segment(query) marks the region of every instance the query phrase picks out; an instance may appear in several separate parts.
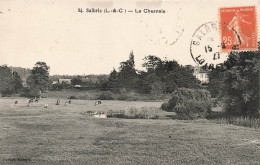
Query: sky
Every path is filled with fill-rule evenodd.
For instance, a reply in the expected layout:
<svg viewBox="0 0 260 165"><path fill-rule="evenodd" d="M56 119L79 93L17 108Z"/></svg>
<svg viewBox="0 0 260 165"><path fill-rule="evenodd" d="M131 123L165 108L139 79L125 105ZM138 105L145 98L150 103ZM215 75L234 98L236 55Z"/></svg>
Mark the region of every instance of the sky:
<svg viewBox="0 0 260 165"><path fill-rule="evenodd" d="M150 55L155 55L161 58L167 57L168 60L174 60L183 65L196 65L191 56L190 47L192 36L201 25L208 22L214 22L218 23L219 17L219 8L223 7L244 6L257 6L257 14L260 15L260 1L256 0L182 0L167 1L161 0L141 0L137 1L129 0L105 0L101 1L87 0L40 0L36 1L30 0L0 0L0 65L6 64L9 66L14 66L28 68L32 68L37 61L45 61L50 67L50 74L82 75L83 74L109 74L113 68L118 69L121 62L127 60L131 51L135 54L136 69L143 69L141 65L145 56ZM142 13L94 13L78 12L79 7L84 11L88 8L111 9L142 10ZM143 9L163 9L167 13L143 13Z"/></svg>

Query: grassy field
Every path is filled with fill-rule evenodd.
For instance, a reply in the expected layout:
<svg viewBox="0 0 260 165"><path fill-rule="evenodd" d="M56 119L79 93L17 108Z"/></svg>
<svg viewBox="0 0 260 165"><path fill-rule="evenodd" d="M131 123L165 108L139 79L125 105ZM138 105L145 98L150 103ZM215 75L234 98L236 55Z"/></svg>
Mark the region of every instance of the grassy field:
<svg viewBox="0 0 260 165"><path fill-rule="evenodd" d="M61 105L55 105L56 99L42 99L39 103L35 103L30 107L26 107L28 99L0 98L0 164L20 165L35 164L43 165L56 164L60 165L67 164L147 164L223 164L259 164L260 156L260 130L232 125L216 124L206 120L187 121L171 120L122 119L111 118L101 119L88 116L85 112L90 111L124 110L130 107L140 108L143 107L160 107L161 102L134 102L112 101L102 101L102 105L94 106L94 101L84 100L73 100L71 105L64 106L64 99ZM47 103L50 105L46 110L43 106ZM18 100L19 104L14 106L14 100Z"/></svg>

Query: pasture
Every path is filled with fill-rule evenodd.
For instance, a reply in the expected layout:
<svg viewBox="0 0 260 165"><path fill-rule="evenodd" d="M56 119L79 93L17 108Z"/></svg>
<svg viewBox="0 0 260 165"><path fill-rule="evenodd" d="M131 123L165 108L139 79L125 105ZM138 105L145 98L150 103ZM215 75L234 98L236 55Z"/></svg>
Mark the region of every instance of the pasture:
<svg viewBox="0 0 260 165"><path fill-rule="evenodd" d="M45 165L53 164L57 165L76 164L105 164L109 165L120 164L207 164L259 164L260 156L260 133L259 129L249 128L231 125L216 124L207 120L184 121L176 120L126 119L110 118L102 119L89 116L84 112L93 111L124 110L131 107L139 108L146 107L160 107L161 102L136 102L114 101L102 101L102 105L94 106L94 100L73 100L71 105L64 106L65 99L61 101L61 105L55 105L57 99L42 99L37 103L33 103L31 107L27 107L28 99L20 98L0 98L0 165L15 165L36 164ZM14 100L18 100L18 104L14 104ZM48 108L44 108L44 104L48 104Z"/></svg>

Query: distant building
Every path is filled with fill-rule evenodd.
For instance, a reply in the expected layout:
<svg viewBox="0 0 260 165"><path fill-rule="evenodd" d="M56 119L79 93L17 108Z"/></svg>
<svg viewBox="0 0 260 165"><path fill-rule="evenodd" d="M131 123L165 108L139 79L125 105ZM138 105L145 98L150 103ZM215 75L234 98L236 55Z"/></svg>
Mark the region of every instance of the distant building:
<svg viewBox="0 0 260 165"><path fill-rule="evenodd" d="M201 81L201 84L208 84L209 82L209 80L208 71L207 71L200 67L196 66L195 68L194 66L193 74L197 79Z"/></svg>
<svg viewBox="0 0 260 165"><path fill-rule="evenodd" d="M58 79L58 83L61 84L63 82L68 83L66 84L71 84L71 79Z"/></svg>
<svg viewBox="0 0 260 165"><path fill-rule="evenodd" d="M17 72L20 77L22 81L23 86L26 87L28 86L26 80L27 82L27 78L29 77L31 70L27 68L17 67L11 67L9 68L13 71L11 72Z"/></svg>

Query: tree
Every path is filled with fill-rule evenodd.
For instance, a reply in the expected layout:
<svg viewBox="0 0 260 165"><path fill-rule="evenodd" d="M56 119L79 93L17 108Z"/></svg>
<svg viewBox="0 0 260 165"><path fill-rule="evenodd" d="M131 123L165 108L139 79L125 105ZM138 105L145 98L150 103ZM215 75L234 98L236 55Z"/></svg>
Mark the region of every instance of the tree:
<svg viewBox="0 0 260 165"><path fill-rule="evenodd" d="M155 95L158 100L159 98L159 97L162 93L163 95L163 81L162 83L159 79L159 81L156 81L152 83L151 88L151 94Z"/></svg>
<svg viewBox="0 0 260 165"><path fill-rule="evenodd" d="M146 68L147 72L153 72L157 67L161 62L162 64L162 61L159 57L151 55L147 56L142 60L146 61L141 65Z"/></svg>
<svg viewBox="0 0 260 165"><path fill-rule="evenodd" d="M1 66L0 67L0 93L1 91L2 95L13 94L14 90L14 86L13 82L12 73L11 69L5 65Z"/></svg>
<svg viewBox="0 0 260 165"><path fill-rule="evenodd" d="M151 66L154 66L153 71L152 73L150 68L150 72L147 73L150 75L155 73L160 79L160 80L164 85L163 84L163 89L164 93L170 93L174 91L176 89L181 87L190 88L197 88L199 85L198 80L193 76L192 71L188 67L184 67L178 64L176 61L172 60L173 61L167 60L168 59L162 61L157 58L151 57L147 58L154 62L148 62L149 64L155 62L153 61L157 61Z"/></svg>
<svg viewBox="0 0 260 165"><path fill-rule="evenodd" d="M50 67L44 62L37 62L31 71L30 75L27 80L28 85L30 90L31 95L36 96L34 97L42 95L40 94L46 92L47 88L49 88L51 84L51 82L49 78L49 71Z"/></svg>
<svg viewBox="0 0 260 165"><path fill-rule="evenodd" d="M209 73L209 80L208 89L212 97L215 98L219 96L220 95L223 82L223 80L224 72L218 70L214 70L210 72Z"/></svg>
<svg viewBox="0 0 260 165"><path fill-rule="evenodd" d="M71 84L74 85L81 85L82 83L82 78L79 76L74 77L71 81Z"/></svg>
<svg viewBox="0 0 260 165"><path fill-rule="evenodd" d="M23 87L22 83L22 79L20 77L17 72L13 72L13 81L14 91L17 95L19 92Z"/></svg>
<svg viewBox="0 0 260 165"><path fill-rule="evenodd" d="M118 74L116 70L114 68L113 71L110 73L107 84L107 89L108 89L115 93L118 93L119 91L118 86L119 88L118 81Z"/></svg>
<svg viewBox="0 0 260 165"><path fill-rule="evenodd" d="M96 84L95 82L95 87L101 88L100 87L104 89L107 87L103 84L107 84L108 82L108 77L110 76L103 74L99 75L98 74L96 78L97 78Z"/></svg>
<svg viewBox="0 0 260 165"><path fill-rule="evenodd" d="M118 76L118 80L120 87L126 88L128 89L132 89L136 87L137 77L138 79L135 68L134 55L132 50L130 54L128 60L124 62L121 62L120 65Z"/></svg>
<svg viewBox="0 0 260 165"><path fill-rule="evenodd" d="M231 115L249 116L254 117L258 116L258 92L257 88L258 84L258 73L260 70L260 46L257 51L240 52L236 54L231 54L230 57L236 59L236 65L224 72L224 76L222 77L223 81L221 88L221 96L224 97L224 106L227 113Z"/></svg>
<svg viewBox="0 0 260 165"><path fill-rule="evenodd" d="M151 90L151 84L148 77L148 73L143 71L140 71L138 75L137 83L136 83L137 85L137 89L140 91L138 92L149 94Z"/></svg>

